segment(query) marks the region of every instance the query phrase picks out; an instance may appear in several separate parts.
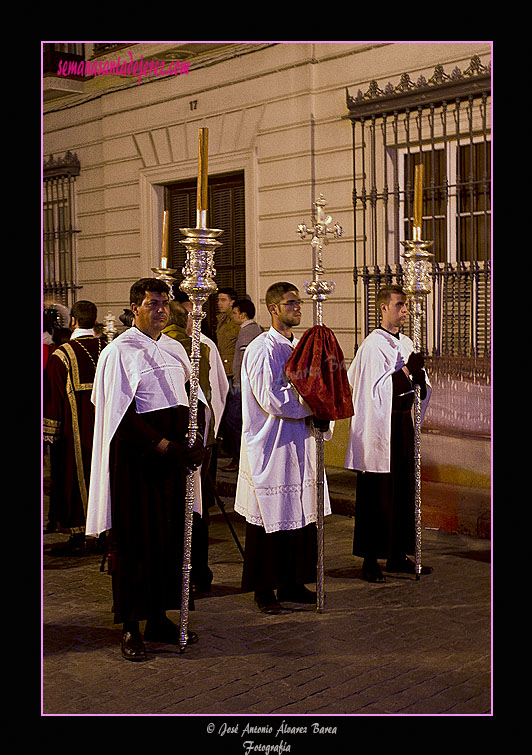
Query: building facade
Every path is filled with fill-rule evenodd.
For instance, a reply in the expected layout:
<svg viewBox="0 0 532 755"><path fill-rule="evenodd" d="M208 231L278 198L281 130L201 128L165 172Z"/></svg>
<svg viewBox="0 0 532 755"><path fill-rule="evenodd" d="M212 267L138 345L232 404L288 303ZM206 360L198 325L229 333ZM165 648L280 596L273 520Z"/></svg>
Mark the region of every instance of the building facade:
<svg viewBox="0 0 532 755"><path fill-rule="evenodd" d="M180 270L184 257L179 228L194 225L199 128L209 128L209 225L224 229L215 262L218 286L230 285L256 302L258 322L269 325L263 296L271 282L288 279L298 285L305 301L300 333L313 324L313 304L304 292L313 267L311 244L296 233L299 224L313 225L316 199L323 193L327 213L344 228L341 238L331 240L322 255L326 275L336 286L324 307L324 323L334 330L348 362L376 322L375 297L380 284L402 280L401 241L411 237L414 166L424 163L423 237L434 241L433 293L428 297L424 341L434 372L448 398L428 419L434 429L486 438L490 433L491 281L491 42L141 43L46 43L43 52L43 300L69 306L77 297L95 301L101 317L110 311L116 319L127 305L130 284L160 265L163 210L170 213L169 265ZM211 324L215 315L213 302L208 303Z"/></svg>

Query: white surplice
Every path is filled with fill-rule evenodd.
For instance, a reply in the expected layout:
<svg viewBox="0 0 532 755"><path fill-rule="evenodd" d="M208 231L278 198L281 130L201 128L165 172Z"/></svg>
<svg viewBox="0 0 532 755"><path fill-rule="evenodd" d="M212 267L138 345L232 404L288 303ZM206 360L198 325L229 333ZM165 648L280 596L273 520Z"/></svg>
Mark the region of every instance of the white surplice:
<svg viewBox="0 0 532 755"><path fill-rule="evenodd" d="M312 411L289 382L283 368L298 340L291 341L271 327L269 331L260 334L247 346L242 363L241 380L243 425L239 472L234 510L246 518L247 522L263 527L267 533L283 530L299 529L316 520L316 446L311 418ZM327 481L324 474L324 514L331 514Z"/></svg>
<svg viewBox="0 0 532 755"><path fill-rule="evenodd" d="M369 472L390 473L391 416L393 387L392 382L392 374L404 366L413 350L413 341L400 332L399 338L378 327L365 338L348 370L348 379L353 391L354 414L351 419L344 467ZM426 380L427 394L421 405L423 419L430 397L431 391L430 382Z"/></svg>
<svg viewBox="0 0 532 755"><path fill-rule="evenodd" d="M213 341L202 333L200 333L200 341L209 347L209 381L211 389L211 405L214 416L214 434L217 435L225 407L225 402L229 388L229 384L220 354L216 345Z"/></svg>
<svg viewBox="0 0 532 755"><path fill-rule="evenodd" d="M134 327L130 327L103 349L97 365L92 394L92 401L95 406L95 417L93 449L86 526L86 535L98 535L112 527L109 458L110 443L129 405L134 400L137 413L141 414L171 407L189 405L185 384L191 376L191 366L186 352L181 343L163 334L156 341ZM200 469L195 471L195 510L201 511ZM198 397L203 403L207 403L200 388ZM206 424L209 420L209 413L206 408Z"/></svg>

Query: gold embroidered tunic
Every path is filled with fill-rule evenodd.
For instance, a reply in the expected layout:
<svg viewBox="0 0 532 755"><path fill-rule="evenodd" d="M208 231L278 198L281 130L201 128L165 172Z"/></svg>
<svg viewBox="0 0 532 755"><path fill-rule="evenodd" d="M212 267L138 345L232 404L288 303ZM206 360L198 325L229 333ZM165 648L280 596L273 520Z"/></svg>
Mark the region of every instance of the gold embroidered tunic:
<svg viewBox="0 0 532 755"><path fill-rule="evenodd" d="M51 442L52 486L50 501L51 517L63 528L76 532L83 532L85 527L90 471L94 422L94 407L91 401L91 395L98 358L106 342L102 339L88 334L73 338L53 351L49 359L44 378L44 406L43 429L44 439Z"/></svg>

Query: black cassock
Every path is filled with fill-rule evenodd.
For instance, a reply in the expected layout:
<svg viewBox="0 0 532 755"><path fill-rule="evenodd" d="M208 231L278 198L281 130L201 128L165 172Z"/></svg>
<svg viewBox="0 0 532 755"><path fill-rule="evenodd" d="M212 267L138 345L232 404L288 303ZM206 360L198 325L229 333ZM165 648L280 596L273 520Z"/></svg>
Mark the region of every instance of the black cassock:
<svg viewBox="0 0 532 755"><path fill-rule="evenodd" d="M390 473L357 472L353 555L371 559L403 559L407 554L412 555L415 549L415 533L414 520L415 498L414 445L414 429L411 411L414 400L411 382L401 369L392 375L393 391L391 425Z"/></svg>
<svg viewBox="0 0 532 755"><path fill-rule="evenodd" d="M186 434L188 430L188 407L179 406L141 414L135 413L134 400L126 412L111 442L110 456L112 529L110 533L109 568L112 576L114 623L160 617L165 610L180 610L181 604L186 478L187 472L183 464L173 456L158 453L154 448L163 437L187 446Z"/></svg>
<svg viewBox="0 0 532 755"><path fill-rule="evenodd" d="M317 557L316 526L314 522L299 529L267 533L263 527L246 523L246 543L242 582L242 589L246 592L253 590L260 592L272 589L291 590L316 581L316 563Z"/></svg>

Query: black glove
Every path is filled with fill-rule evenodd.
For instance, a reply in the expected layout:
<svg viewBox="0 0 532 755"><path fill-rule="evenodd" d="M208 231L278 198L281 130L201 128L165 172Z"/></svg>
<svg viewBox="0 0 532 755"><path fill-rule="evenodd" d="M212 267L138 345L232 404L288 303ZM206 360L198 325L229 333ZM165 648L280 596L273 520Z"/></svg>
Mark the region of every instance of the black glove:
<svg viewBox="0 0 532 755"><path fill-rule="evenodd" d="M406 364L409 373L416 373L421 370L424 366L424 358L422 352L416 353L412 352L410 355Z"/></svg>
<svg viewBox="0 0 532 755"><path fill-rule="evenodd" d="M427 393L425 375L424 371L421 369L411 373L412 381L414 384L418 384L420 387L420 396L421 400L425 400Z"/></svg>
<svg viewBox="0 0 532 755"><path fill-rule="evenodd" d="M322 420L313 415L312 419L314 427L322 432L326 432L329 430L330 424L329 420Z"/></svg>
<svg viewBox="0 0 532 755"><path fill-rule="evenodd" d="M192 447L189 447L176 442L170 441L165 454L166 455L182 464L189 470L194 471L202 464L205 451L202 437L198 436Z"/></svg>
<svg viewBox="0 0 532 755"><path fill-rule="evenodd" d="M186 449L186 464L187 468L194 470L202 465L205 453L205 448L202 435L198 434L192 447Z"/></svg>

